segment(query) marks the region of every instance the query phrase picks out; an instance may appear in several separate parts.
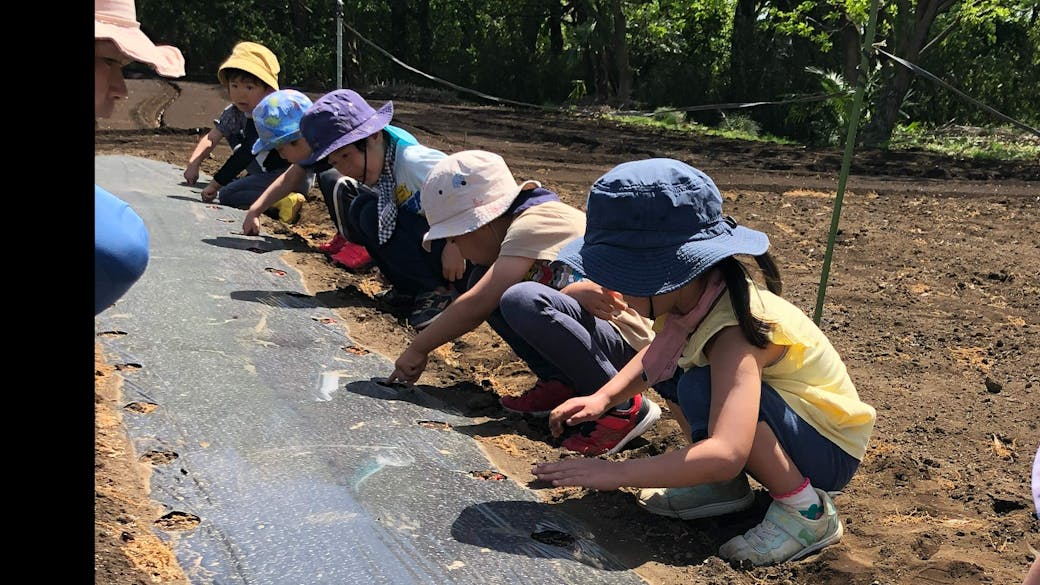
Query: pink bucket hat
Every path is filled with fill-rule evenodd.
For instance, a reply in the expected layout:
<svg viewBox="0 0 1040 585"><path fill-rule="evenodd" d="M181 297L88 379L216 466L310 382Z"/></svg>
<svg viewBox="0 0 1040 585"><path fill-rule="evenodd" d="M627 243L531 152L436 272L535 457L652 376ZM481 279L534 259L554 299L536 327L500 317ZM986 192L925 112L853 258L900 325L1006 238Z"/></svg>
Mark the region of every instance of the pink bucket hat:
<svg viewBox="0 0 1040 585"><path fill-rule="evenodd" d="M158 74L168 77L180 77L185 75L184 59L179 49L168 45L155 45L141 30L136 15L136 8L133 0L95 0L95 39L110 39L117 45L121 52L134 60L150 65Z"/></svg>
<svg viewBox="0 0 1040 585"><path fill-rule="evenodd" d="M431 228L423 237L423 247L428 250L432 241L466 234L476 230L503 214L524 189L541 186L540 182L529 180L518 185L502 157L488 151L470 150L456 153L441 159L430 171L420 191L421 207Z"/></svg>

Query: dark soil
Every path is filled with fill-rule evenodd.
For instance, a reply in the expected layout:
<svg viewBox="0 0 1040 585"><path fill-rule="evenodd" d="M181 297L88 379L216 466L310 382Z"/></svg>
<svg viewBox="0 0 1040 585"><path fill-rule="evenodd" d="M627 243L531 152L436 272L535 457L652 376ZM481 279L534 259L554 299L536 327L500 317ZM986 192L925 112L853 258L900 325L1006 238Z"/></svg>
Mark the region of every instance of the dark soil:
<svg viewBox="0 0 1040 585"><path fill-rule="evenodd" d="M1040 545L1040 528L1030 497L1030 468L1040 437L1040 316L1040 164L968 161L917 152L857 151L845 194L821 324L843 356L862 397L878 409L877 427L857 476L836 501L847 528L843 541L804 560L777 567L738 571L714 556L720 543L757 523L769 502L763 490L751 511L713 519L686 522L649 515L636 506L632 489L607 492L533 485L543 498L584 521L602 544L653 585L785 583L837 585L1020 584ZM537 179L579 208L592 181L619 162L648 157L677 157L707 172L724 192L726 211L746 225L767 232L784 275L785 295L811 315L814 310L842 158L842 151L755 143L623 127L595 116L449 102L406 91L369 97L375 105L393 97L396 124L414 133L424 144L449 152L478 148L501 153L518 179ZM119 432L120 400L117 375L101 359L97 366L96 584L186 583L162 542L155 537L158 510L147 498L148 469ZM497 468L510 479L529 486L531 464L561 457L542 422L504 415L493 395L523 391L534 378L490 329L484 326L437 351L419 383L485 421L474 433ZM335 310L356 344L394 360L413 335L399 311L381 305L373 295L384 287L375 271L357 275L335 267L315 248L334 233L320 196L306 203L301 221L292 227L264 217L264 232L284 239L309 291ZM96 133L95 153L137 155L184 167L199 135L226 104L218 86L131 79L131 99L116 119L102 121ZM646 457L682 444L678 426L667 413L658 425L614 458ZM211 175L229 153L224 143L202 169Z"/></svg>

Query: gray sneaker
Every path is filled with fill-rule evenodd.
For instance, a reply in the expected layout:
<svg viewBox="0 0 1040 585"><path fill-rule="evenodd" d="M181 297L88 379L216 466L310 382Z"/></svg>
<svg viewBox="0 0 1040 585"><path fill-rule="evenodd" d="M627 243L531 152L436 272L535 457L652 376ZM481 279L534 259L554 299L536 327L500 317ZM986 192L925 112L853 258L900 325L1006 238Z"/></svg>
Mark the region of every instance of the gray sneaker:
<svg viewBox="0 0 1040 585"><path fill-rule="evenodd" d="M660 515L689 520L723 515L748 509L754 502L755 496L749 485L746 474L742 473L732 480L683 488L647 488L640 491L638 503L649 512Z"/></svg>
<svg viewBox="0 0 1040 585"><path fill-rule="evenodd" d="M824 507L822 516L815 520L807 519L797 511L776 501L772 502L762 522L742 535L732 538L720 547L719 556L733 563L748 563L758 566L771 565L799 559L839 541L843 534L843 526L831 497L824 491L816 489Z"/></svg>

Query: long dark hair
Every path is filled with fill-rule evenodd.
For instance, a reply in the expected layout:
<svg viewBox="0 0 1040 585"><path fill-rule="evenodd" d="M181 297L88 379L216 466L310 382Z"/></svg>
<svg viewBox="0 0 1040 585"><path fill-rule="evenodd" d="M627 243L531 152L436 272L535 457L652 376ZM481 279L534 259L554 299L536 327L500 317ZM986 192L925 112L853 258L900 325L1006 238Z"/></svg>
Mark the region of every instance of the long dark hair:
<svg viewBox="0 0 1040 585"><path fill-rule="evenodd" d="M729 256L715 265L723 275L733 308L738 320L740 328L748 342L759 348L765 348L769 341L767 335L771 328L771 325L755 317L750 311L750 295L746 280L750 276L745 264L733 256ZM767 252L754 258L765 279L768 290L779 296L782 291L782 283L778 267L770 254Z"/></svg>

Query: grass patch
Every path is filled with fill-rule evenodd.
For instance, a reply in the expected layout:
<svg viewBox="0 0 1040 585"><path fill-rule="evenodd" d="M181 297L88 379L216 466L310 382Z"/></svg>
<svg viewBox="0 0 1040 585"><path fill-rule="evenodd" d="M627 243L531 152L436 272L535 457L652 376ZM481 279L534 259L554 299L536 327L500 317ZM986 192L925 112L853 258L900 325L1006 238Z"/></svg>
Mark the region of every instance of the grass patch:
<svg viewBox="0 0 1040 585"><path fill-rule="evenodd" d="M729 116L716 128L687 122L683 112L670 111L661 109L649 116L612 114L605 114L606 118L625 125L666 129L686 133L701 135L715 136L738 140L793 145L799 144L799 142L762 132L757 124L748 116Z"/></svg>
<svg viewBox="0 0 1040 585"><path fill-rule="evenodd" d="M1033 162L1040 160L1040 137L1011 126L989 128L985 127L950 125L934 128L927 128L916 123L898 126L893 132L889 147L892 151L920 149L962 159ZM649 115L642 115L607 113L603 116L623 125L665 129L685 133L722 137L737 140L799 146L801 142L762 132L758 124L751 117L741 114L728 116L716 127L687 122L683 112L660 109Z"/></svg>
<svg viewBox="0 0 1040 585"><path fill-rule="evenodd" d="M915 124L897 127L894 131L890 143L890 150L921 149L963 159L971 159L1030 162L1040 160L1040 137L1012 127L998 127L992 128L969 126L950 125L934 128L928 128Z"/></svg>

